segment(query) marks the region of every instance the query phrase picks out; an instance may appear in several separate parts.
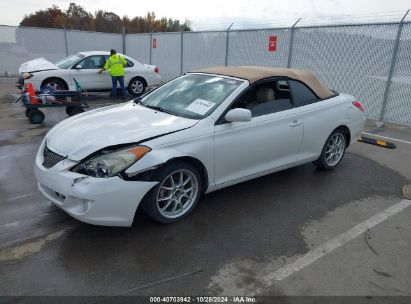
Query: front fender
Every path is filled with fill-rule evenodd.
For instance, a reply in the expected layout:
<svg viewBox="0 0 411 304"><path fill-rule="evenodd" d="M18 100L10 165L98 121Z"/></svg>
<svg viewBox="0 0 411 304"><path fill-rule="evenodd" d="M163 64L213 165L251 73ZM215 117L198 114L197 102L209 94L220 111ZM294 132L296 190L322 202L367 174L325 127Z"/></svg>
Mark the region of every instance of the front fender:
<svg viewBox="0 0 411 304"><path fill-rule="evenodd" d="M155 174L156 170L161 170L161 167L165 165L169 161L178 158L189 158L194 159L202 164L205 169L206 176L208 183L208 189L214 185L214 169L213 165L214 159L213 145L209 143L213 139L211 138L206 138L198 139L196 142L184 143L171 147L165 147L163 148L159 147L155 148L141 159L126 170L123 174L124 179L152 181L151 177Z"/></svg>

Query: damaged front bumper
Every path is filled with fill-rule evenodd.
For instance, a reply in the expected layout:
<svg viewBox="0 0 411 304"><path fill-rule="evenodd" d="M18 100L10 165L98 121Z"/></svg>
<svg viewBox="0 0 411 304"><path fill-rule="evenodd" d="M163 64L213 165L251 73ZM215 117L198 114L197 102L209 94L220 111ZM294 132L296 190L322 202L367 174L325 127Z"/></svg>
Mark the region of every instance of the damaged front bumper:
<svg viewBox="0 0 411 304"><path fill-rule="evenodd" d="M43 160L42 153L38 153L36 158L35 169L35 174L38 184L39 191L54 204L62 209L71 216L81 221L91 224L109 226L131 226L138 206L145 195L158 182L126 181L117 176L108 178L95 178L68 171L77 163L65 158L51 168L45 168L42 164ZM39 151L43 151L42 146Z"/></svg>

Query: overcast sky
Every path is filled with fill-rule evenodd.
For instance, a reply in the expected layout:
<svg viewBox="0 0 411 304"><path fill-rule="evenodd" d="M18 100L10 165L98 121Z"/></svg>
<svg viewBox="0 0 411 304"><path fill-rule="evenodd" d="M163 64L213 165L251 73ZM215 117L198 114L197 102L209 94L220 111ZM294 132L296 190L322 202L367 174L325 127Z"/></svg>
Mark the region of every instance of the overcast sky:
<svg viewBox="0 0 411 304"><path fill-rule="evenodd" d="M233 22L244 27L250 24L267 24L276 20L295 19L299 17L308 18L342 15L360 15L372 13L388 14L401 16L401 12L411 7L411 1L401 0L279 0L151 0L136 0L132 1L114 0L86 0L75 2L83 6L87 11L94 12L100 9L111 11L121 16L126 15L130 17L145 15L146 11L154 11L158 17L170 17L183 21L187 19L191 20L194 26L200 28L215 25L224 25ZM65 10L72 1L58 0L2 0L0 6L0 24L13 25L18 25L25 14L30 14L37 10L47 8L54 4ZM372 20L376 15L369 15Z"/></svg>

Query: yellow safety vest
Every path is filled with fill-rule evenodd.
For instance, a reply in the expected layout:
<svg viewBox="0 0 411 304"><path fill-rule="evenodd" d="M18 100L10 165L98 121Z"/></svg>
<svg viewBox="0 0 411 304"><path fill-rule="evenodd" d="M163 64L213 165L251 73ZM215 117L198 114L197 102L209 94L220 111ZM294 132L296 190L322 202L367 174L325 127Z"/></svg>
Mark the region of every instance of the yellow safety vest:
<svg viewBox="0 0 411 304"><path fill-rule="evenodd" d="M126 60L121 56L116 54L111 56L110 56L108 60L106 62L104 68L109 71L111 76L125 76L124 66L127 64Z"/></svg>

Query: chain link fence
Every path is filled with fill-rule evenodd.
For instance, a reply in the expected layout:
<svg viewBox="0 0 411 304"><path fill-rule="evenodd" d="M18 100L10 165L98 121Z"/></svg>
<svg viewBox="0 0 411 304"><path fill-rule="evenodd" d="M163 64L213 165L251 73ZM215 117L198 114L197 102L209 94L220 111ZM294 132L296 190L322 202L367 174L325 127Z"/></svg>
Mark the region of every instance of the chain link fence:
<svg viewBox="0 0 411 304"><path fill-rule="evenodd" d="M354 95L365 104L368 118L380 121L411 125L411 20L404 19L399 22L392 22L368 24L301 26L295 25L287 28L191 32L177 33L114 34L5 26L0 26L0 73L16 74L20 64L34 58L43 57L51 61L56 61L67 55L81 51L116 49L142 62L157 65L164 80L169 80L178 76L187 71L205 67L231 65L231 66L250 65L298 68L312 70L320 80L333 90Z"/></svg>
<svg viewBox="0 0 411 304"><path fill-rule="evenodd" d="M82 51L99 50L107 50L114 49L122 51L123 45L122 39L122 35L110 33L91 32L79 31L66 31L67 43L68 54L72 54L77 53Z"/></svg>

